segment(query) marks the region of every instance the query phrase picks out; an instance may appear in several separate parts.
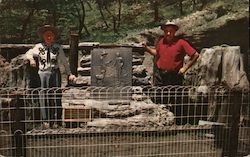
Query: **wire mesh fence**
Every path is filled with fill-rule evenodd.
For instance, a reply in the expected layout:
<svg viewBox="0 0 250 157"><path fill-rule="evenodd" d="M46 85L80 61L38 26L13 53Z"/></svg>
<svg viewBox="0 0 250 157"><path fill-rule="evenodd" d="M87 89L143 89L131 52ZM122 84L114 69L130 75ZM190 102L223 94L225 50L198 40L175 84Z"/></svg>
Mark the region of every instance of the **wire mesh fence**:
<svg viewBox="0 0 250 157"><path fill-rule="evenodd" d="M88 157L117 156L128 157L143 156L147 157L156 156L189 157L244 156L250 154L250 110L249 108L250 96L249 92L243 91L233 91L220 86L207 88L203 87L179 86L154 87L150 86L134 86L132 87L118 87L114 88L100 87L62 88L56 88L44 89L40 88L32 89L18 89L12 88L0 89L0 155L5 156L39 156L43 157L52 156L84 156Z"/></svg>

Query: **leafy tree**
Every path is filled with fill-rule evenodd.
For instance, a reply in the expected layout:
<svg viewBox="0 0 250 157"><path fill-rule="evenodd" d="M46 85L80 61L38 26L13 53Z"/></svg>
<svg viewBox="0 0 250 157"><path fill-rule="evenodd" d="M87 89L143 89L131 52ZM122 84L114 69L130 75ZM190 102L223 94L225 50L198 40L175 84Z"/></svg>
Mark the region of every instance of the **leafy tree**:
<svg viewBox="0 0 250 157"><path fill-rule="evenodd" d="M35 6L35 2L24 2L16 1L15 3L12 1L4 1L0 3L1 16L0 14L1 21L0 25L1 29L0 31L1 35L1 39L3 43L12 42L14 41L18 43L23 41L25 37L25 34L27 31L28 24L31 22L31 19L33 15L36 10Z"/></svg>
<svg viewBox="0 0 250 157"><path fill-rule="evenodd" d="M58 17L59 23L59 25L62 31L65 32L72 31L78 33L81 38L83 35L88 36L90 35L90 33L86 24L86 6L87 6L92 9L91 5L88 0L63 0L56 4L59 14L59 19ZM69 26L67 27L62 27L64 26ZM71 30L66 30L68 28ZM83 31L84 29L84 33Z"/></svg>
<svg viewBox="0 0 250 157"><path fill-rule="evenodd" d="M96 3L98 7L100 13L103 21L104 22L106 27L109 28L109 26L103 11L104 7L102 7L106 4L104 0L96 0Z"/></svg>
<svg viewBox="0 0 250 157"><path fill-rule="evenodd" d="M45 24L55 25L59 29L61 42L66 43L68 40L69 32L73 31L79 34L80 39L104 42L112 42L119 38L124 37L129 32L138 31L138 28L147 28L156 26L162 19L171 18L175 18L188 12L207 5L208 0L15 0L17 1L9 0L0 1L0 31L1 35L0 36L1 43L31 43L38 42L39 39L36 32L37 28ZM192 10L190 10L190 4L193 5Z"/></svg>
<svg viewBox="0 0 250 157"><path fill-rule="evenodd" d="M154 10L154 22L159 22L160 21L159 12L159 7L160 1L158 0L153 0L152 2Z"/></svg>
<svg viewBox="0 0 250 157"><path fill-rule="evenodd" d="M120 26L121 18L121 12L122 4L121 0L110 1L108 0L96 0L96 3L97 5L103 20L107 28L109 28L108 22L106 17L110 17L113 25L113 31L116 33L118 33L118 30ZM117 5L118 10L117 12L116 6ZM105 11L107 14L107 16L105 16Z"/></svg>

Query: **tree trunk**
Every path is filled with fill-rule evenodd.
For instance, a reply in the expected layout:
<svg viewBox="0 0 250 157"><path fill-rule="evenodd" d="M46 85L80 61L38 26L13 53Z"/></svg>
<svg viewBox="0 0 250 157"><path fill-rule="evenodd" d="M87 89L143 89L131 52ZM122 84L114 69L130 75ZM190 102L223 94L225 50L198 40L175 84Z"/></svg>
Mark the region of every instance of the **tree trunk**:
<svg viewBox="0 0 250 157"><path fill-rule="evenodd" d="M27 17L25 19L23 23L22 28L20 39L23 40L27 29L28 23L30 23L30 20L34 13L35 9L33 7L32 9L29 13Z"/></svg>
<svg viewBox="0 0 250 157"><path fill-rule="evenodd" d="M81 38L82 34L82 32L81 34L83 27L85 31L88 36L91 34L89 32L86 25L85 24L85 20L86 14L85 9L84 2L81 2L82 16L80 18L82 19L78 21L82 23L79 23L79 33L78 33Z"/></svg>
<svg viewBox="0 0 250 157"><path fill-rule="evenodd" d="M56 10L53 10L52 17L54 27L55 25L56 27L57 19L57 14Z"/></svg>
<svg viewBox="0 0 250 157"><path fill-rule="evenodd" d="M183 9L183 5L182 4L183 0L179 0L179 3L180 15L183 15L184 14Z"/></svg>
<svg viewBox="0 0 250 157"><path fill-rule="evenodd" d="M117 26L116 22L118 21L116 19L113 15L113 29L114 33L118 33Z"/></svg>
<svg viewBox="0 0 250 157"><path fill-rule="evenodd" d="M117 27L119 28L120 27L121 17L121 9L122 7L121 0L118 0L118 5L119 3L118 9L119 7L118 16L118 20Z"/></svg>
<svg viewBox="0 0 250 157"><path fill-rule="evenodd" d="M192 0L192 4L193 2L192 7L194 11L196 8L196 0Z"/></svg>
<svg viewBox="0 0 250 157"><path fill-rule="evenodd" d="M103 21L105 24L107 28L109 28L108 24L104 15L102 7L100 3L98 1L97 3L99 10L100 13L102 17Z"/></svg>
<svg viewBox="0 0 250 157"><path fill-rule="evenodd" d="M79 1L81 8L81 10L79 9L77 4L76 3L74 4L76 9L75 8L76 12L76 15L73 16L76 16L78 19L79 24L78 29L78 33L79 37L82 37L82 33L83 27L87 35L90 35L89 30L88 32L87 26L83 23L85 23L85 16L86 18L85 9L84 3L83 1Z"/></svg>
<svg viewBox="0 0 250 157"><path fill-rule="evenodd" d="M107 12L108 12L111 17L112 15L113 25L113 29L114 33L117 33L118 31L116 21L117 23L117 19L116 16L112 14L106 5L105 4L105 8Z"/></svg>
<svg viewBox="0 0 250 157"><path fill-rule="evenodd" d="M160 21L159 16L159 4L158 0L154 0L153 2L154 12L154 22L159 22Z"/></svg>

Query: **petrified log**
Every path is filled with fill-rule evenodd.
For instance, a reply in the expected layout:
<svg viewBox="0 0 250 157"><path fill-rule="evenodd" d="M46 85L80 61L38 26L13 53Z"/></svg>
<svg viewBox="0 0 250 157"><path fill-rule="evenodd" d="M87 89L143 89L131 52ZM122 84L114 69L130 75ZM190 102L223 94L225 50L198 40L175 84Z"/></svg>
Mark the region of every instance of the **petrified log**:
<svg viewBox="0 0 250 157"><path fill-rule="evenodd" d="M63 104L71 104L71 106L75 105L76 106L81 105L92 110L92 121L87 123L88 127L108 128L116 126L137 127L160 127L169 126L174 123L174 117L173 113L169 111L168 106L164 105L155 104L147 97L137 89L137 91L132 95L131 100L109 99L103 100L99 100L91 98L91 94L87 91L83 91L76 89L69 89L69 91L65 91L63 98Z"/></svg>
<svg viewBox="0 0 250 157"><path fill-rule="evenodd" d="M238 46L223 46L222 49L223 53L222 72L222 76L221 81L224 85L225 84L231 88L237 90L249 90L249 82L248 82L246 74L244 70L244 65L242 56L240 52L240 47Z"/></svg>
<svg viewBox="0 0 250 157"><path fill-rule="evenodd" d="M203 48L200 54L200 56L196 63L185 75L185 84L188 85L193 84L191 85L200 86L200 92L206 93L205 88L216 85L225 85L231 89L244 90L249 90L249 83L245 71L244 71L242 55L240 52L240 46L233 46L223 45L221 46L216 46L209 48Z"/></svg>
<svg viewBox="0 0 250 157"><path fill-rule="evenodd" d="M198 87L195 95L200 95L196 93L202 93L209 96L208 97L209 102L208 111L209 116L208 119L209 120L226 123L229 121L224 115L228 115L228 108L231 106L225 105L220 104L228 104L229 100L226 96L223 100L218 101L220 100L210 91L214 92L211 87L213 86L220 85L226 86L228 88L235 91L249 91L249 83L245 71L244 71L242 55L240 52L240 46L234 46L222 45L220 46L216 46L209 48L205 48L201 50L200 57L196 63L185 75L185 84L190 85L194 85ZM241 117L243 119L250 119L246 115L242 114ZM247 108L243 102L242 110ZM218 109L217 116L214 112ZM224 93L220 93L223 95L228 96ZM197 102L197 98L195 98Z"/></svg>

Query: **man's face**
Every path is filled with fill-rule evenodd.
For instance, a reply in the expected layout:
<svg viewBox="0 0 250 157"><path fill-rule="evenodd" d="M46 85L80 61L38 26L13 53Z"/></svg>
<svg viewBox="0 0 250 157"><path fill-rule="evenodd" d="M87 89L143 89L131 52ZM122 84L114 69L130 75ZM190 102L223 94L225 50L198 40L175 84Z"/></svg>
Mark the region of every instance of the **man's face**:
<svg viewBox="0 0 250 157"><path fill-rule="evenodd" d="M45 33L44 31L43 38L46 44L51 45L53 42L54 44L55 38L55 34L51 31L46 31Z"/></svg>
<svg viewBox="0 0 250 157"><path fill-rule="evenodd" d="M165 36L165 37L167 40L168 41L172 41L174 37L176 32L176 28L174 26L168 25L169 26L165 26L164 31L163 29Z"/></svg>

